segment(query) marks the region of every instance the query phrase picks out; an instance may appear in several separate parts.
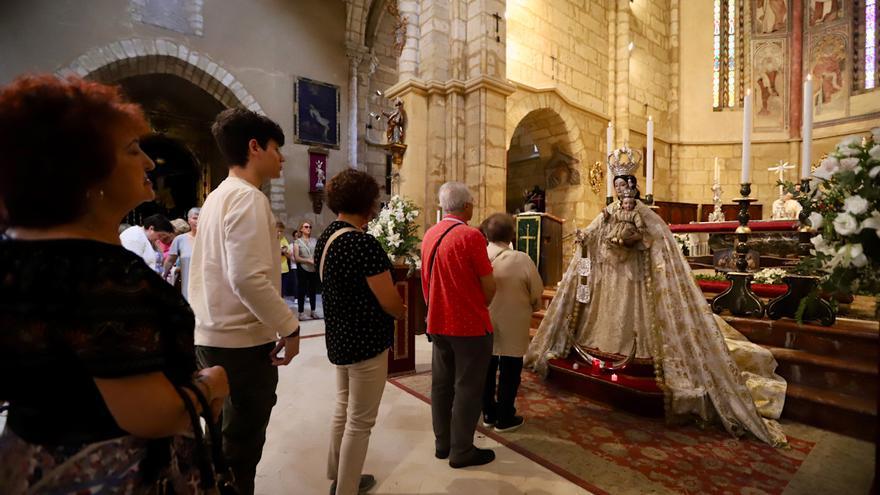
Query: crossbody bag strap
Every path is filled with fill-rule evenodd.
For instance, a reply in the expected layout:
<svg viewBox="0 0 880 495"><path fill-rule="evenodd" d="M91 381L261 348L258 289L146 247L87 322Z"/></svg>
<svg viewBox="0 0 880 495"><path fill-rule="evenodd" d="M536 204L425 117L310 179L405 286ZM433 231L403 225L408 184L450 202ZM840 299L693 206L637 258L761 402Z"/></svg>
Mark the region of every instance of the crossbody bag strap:
<svg viewBox="0 0 880 495"><path fill-rule="evenodd" d="M329 252L329 248L333 241L343 234L348 232L357 231L358 229L351 227L345 227L338 230L331 235L324 246L319 269L319 278L323 283L324 275L324 270L325 262L328 256Z"/></svg>
<svg viewBox="0 0 880 495"><path fill-rule="evenodd" d="M449 232L455 228L464 224L462 223L456 223L451 227L449 228L441 235L433 248L429 257L428 288L430 288L430 282L433 277L434 269L434 263L436 259L436 253L442 241ZM429 300L429 294L425 293L426 308Z"/></svg>

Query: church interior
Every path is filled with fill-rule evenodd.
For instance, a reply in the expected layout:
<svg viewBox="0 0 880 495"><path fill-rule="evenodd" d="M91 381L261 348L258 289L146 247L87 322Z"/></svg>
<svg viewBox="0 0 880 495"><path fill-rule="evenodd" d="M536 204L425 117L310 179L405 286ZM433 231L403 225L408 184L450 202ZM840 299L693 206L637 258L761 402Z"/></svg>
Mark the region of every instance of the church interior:
<svg viewBox="0 0 880 495"><path fill-rule="evenodd" d="M817 176L827 179L852 159L861 160L851 176L865 181L867 208L845 204L869 238L879 231L880 88L880 1L860 0L7 0L0 2L0 87L27 73L47 73L116 85L146 112L151 131L140 143L157 168L149 173L157 198L132 210L121 223L137 225L153 213L182 219L227 177L227 168L210 132L216 114L228 108L246 108L274 119L285 133L283 174L260 187L290 239L304 221L318 234L335 220L322 192L326 181L348 167L370 173L380 185L382 203L401 196L420 210L412 229L419 238L445 216L437 191L448 181L464 182L473 196L473 227L498 211L515 215L514 248L532 257L545 287L529 323L533 349L553 325L574 329L574 338L538 372L523 368L517 407L525 426L511 434L478 427L476 443L496 449L495 463L457 471L434 459L430 404L432 344L423 336L426 307L413 269L398 282L410 313L396 328L390 373L364 468L377 476L376 494L877 494L880 279L864 270L880 270L880 236L829 250L815 239L823 231L847 238L837 220L817 232ZM585 232L622 198L615 184L615 164L638 185L638 211L648 210L665 234L646 250L669 242L681 263L698 302L688 308L665 308L670 319L691 310L761 350L783 382L776 418L787 440L779 447L751 436L736 439L716 424L672 424L660 354L625 347L604 350L592 339L578 340L580 321L599 321L580 292L589 273ZM283 369L256 483L256 494L325 493L324 456L334 397L334 380L324 343L324 320L303 321L301 355ZM796 272L818 258L835 274L843 258L853 271L847 294L827 293L828 279ZM742 367L743 344L725 333L731 361ZM599 305L601 290L593 285L593 301Z"/></svg>

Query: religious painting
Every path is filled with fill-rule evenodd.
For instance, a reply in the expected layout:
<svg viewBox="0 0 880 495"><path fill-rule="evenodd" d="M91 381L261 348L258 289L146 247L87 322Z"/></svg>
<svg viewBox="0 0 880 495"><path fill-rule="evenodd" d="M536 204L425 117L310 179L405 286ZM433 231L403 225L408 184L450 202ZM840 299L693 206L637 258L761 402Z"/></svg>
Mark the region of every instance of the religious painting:
<svg viewBox="0 0 880 495"><path fill-rule="evenodd" d="M759 35L783 32L787 30L788 14L788 0L755 0L754 7L754 32Z"/></svg>
<svg viewBox="0 0 880 495"><path fill-rule="evenodd" d="M297 143L321 145L338 149L340 132L339 123L339 117L340 99L338 86L301 77L296 79L294 97L294 133Z"/></svg>
<svg viewBox="0 0 880 495"><path fill-rule="evenodd" d="M835 21L842 18L844 14L844 0L810 0L809 17L809 26L815 26L822 23Z"/></svg>
<svg viewBox="0 0 880 495"><path fill-rule="evenodd" d="M781 39L756 41L752 43L752 91L755 96L754 101L754 113L753 122L755 130L783 130L785 126L788 100L787 89L786 39Z"/></svg>
<svg viewBox="0 0 880 495"><path fill-rule="evenodd" d="M848 108L849 96L849 73L847 69L848 51L848 36L844 29L839 29L834 31L821 34L812 39L810 55L809 69L813 79L813 96L814 112L817 121L827 120L846 116Z"/></svg>

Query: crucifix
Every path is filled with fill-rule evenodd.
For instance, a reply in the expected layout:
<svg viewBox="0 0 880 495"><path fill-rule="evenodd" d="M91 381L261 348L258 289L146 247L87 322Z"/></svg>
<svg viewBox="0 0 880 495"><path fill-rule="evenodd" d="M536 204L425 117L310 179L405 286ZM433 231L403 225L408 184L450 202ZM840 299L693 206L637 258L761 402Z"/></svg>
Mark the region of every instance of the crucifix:
<svg viewBox="0 0 880 495"><path fill-rule="evenodd" d="M778 180L780 183L784 182L784 176L785 170L794 169L795 165L784 162L780 160L777 166L768 168L768 171L774 172L778 172ZM783 192L783 186L781 183L779 186L779 195L782 196Z"/></svg>
<svg viewBox="0 0 880 495"><path fill-rule="evenodd" d="M500 21L502 17L498 12L492 14L492 16L495 20L495 32L496 42L500 42Z"/></svg>
<svg viewBox="0 0 880 495"><path fill-rule="evenodd" d="M530 235L530 224L526 224L526 235L520 237L521 240L525 240L526 242L526 250L528 247L528 241L535 240L538 238L535 236Z"/></svg>

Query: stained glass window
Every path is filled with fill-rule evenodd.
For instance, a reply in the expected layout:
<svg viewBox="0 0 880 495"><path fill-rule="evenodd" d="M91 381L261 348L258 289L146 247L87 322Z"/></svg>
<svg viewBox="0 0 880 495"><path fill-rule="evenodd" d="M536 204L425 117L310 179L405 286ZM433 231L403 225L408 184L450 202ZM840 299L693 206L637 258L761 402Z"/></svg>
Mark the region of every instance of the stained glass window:
<svg viewBox="0 0 880 495"><path fill-rule="evenodd" d="M864 89L870 89L875 88L877 47L876 40L877 32L877 9L876 0L866 0L865 5L865 44L864 42L865 51L864 62L865 72Z"/></svg>
<svg viewBox="0 0 880 495"><path fill-rule="evenodd" d="M878 12L880 0L858 0L854 2L853 15L853 92L862 92L876 89L880 84L880 69L878 63L878 36L880 29L878 22Z"/></svg>
<svg viewBox="0 0 880 495"><path fill-rule="evenodd" d="M714 4L713 61L713 109L718 110L736 107L739 102L739 92L737 86L740 80L741 64L739 59L742 49L741 31L739 24L741 17L739 10L741 1L733 0L713 0Z"/></svg>

